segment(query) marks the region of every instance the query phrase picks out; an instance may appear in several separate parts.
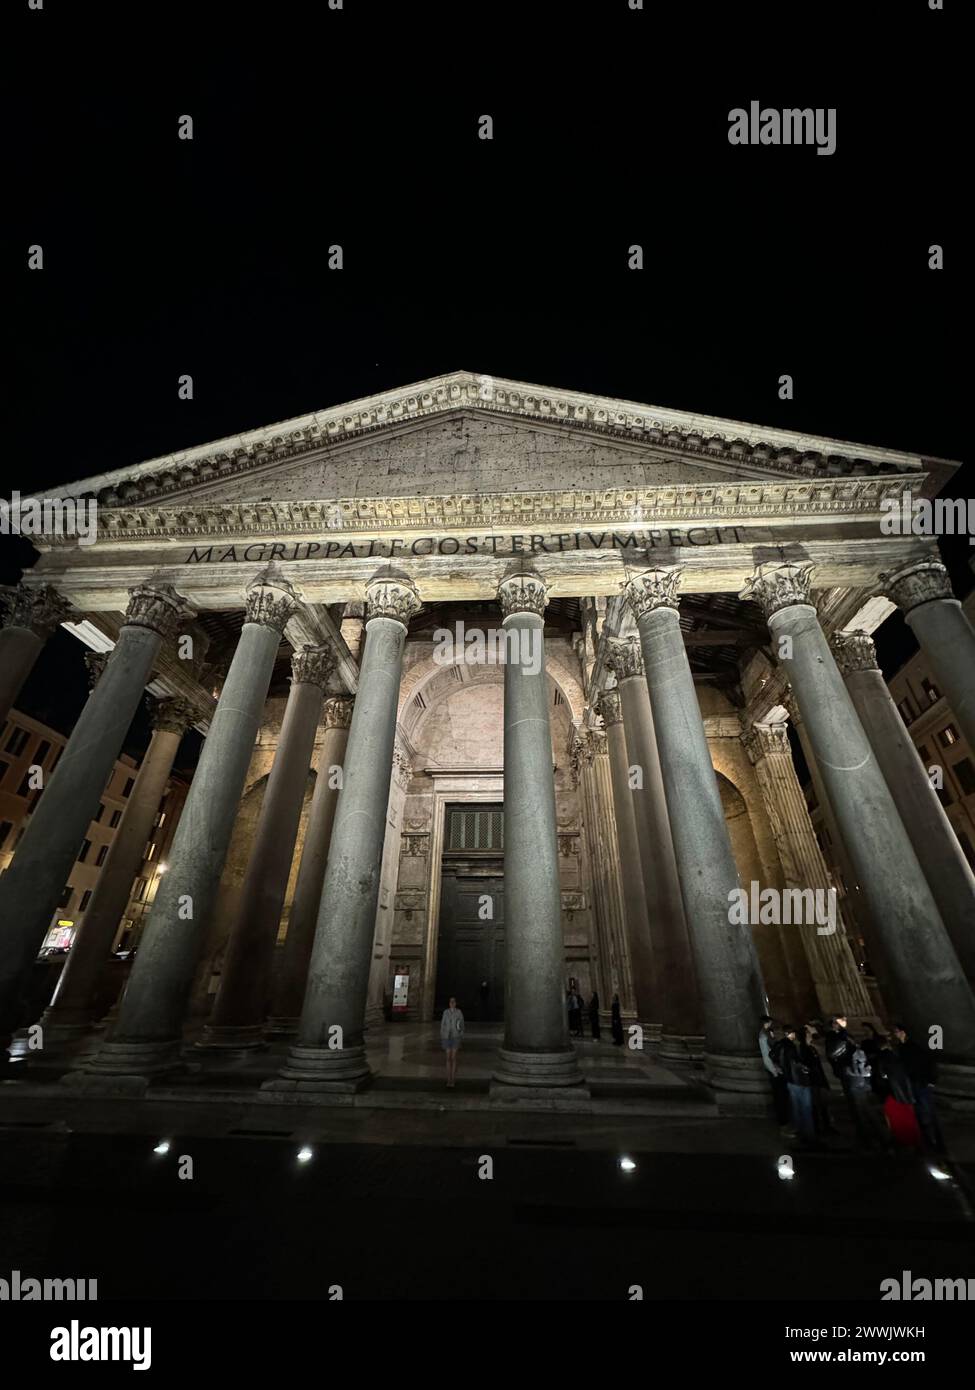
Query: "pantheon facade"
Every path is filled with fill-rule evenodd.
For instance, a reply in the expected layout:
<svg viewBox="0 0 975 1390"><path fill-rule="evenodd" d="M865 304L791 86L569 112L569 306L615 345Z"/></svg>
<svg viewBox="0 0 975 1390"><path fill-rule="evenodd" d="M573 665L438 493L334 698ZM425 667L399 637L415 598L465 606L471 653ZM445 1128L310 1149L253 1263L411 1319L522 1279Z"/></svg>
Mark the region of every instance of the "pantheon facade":
<svg viewBox="0 0 975 1390"><path fill-rule="evenodd" d="M66 1045L91 1030L93 984L112 944L182 732L192 725L205 736L195 774L116 1018L67 1079L84 1091L139 1094L195 1057L260 1049L272 1036L290 1040L263 1097L334 1103L370 1083L364 1038L392 1007L410 1019L434 1020L453 994L469 1018L504 1024L493 1084L500 1101L585 1094L585 1065L566 1031L568 981L607 1011L615 995L634 1040L665 1062L700 1061L722 1109L753 1108L767 1089L757 1050L758 1018L897 1017L939 1049L941 1093L958 1105L975 1102L975 883L880 676L870 633L902 608L959 722L975 744L975 638L930 538L882 532L886 500L936 495L957 465L919 455L460 372L76 482L57 495L98 501L98 541L82 546L70 534L35 538L42 557L10 598L0 641L0 713L7 712L51 631L63 624L95 654L92 692L0 886L0 1033L22 1027L25 983L109 773L145 691L156 703L155 729L92 907L43 1021L47 1047ZM836 922L739 920L729 905L752 886L804 901L836 891ZM792 760L798 738L844 869L839 883L825 865ZM870 996L862 969L861 937L880 993Z"/></svg>

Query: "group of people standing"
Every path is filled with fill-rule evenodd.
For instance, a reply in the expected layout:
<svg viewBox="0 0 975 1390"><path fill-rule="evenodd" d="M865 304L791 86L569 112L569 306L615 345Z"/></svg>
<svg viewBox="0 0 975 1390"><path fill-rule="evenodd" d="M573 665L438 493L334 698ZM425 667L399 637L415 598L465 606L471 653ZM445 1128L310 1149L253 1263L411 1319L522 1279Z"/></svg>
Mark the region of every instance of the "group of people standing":
<svg viewBox="0 0 975 1390"><path fill-rule="evenodd" d="M927 1150L934 1153L945 1152L934 1100L935 1064L929 1050L910 1038L904 1025L894 1024L890 1036L865 1023L867 1034L858 1040L849 1033L846 1016L834 1016L826 1028L818 1020L801 1026L775 1024L769 1016L762 1016L758 1040L760 1053L769 1077L776 1116L783 1133L810 1148L823 1147L826 1136L839 1134L830 1116L828 1067L841 1090L854 1125L859 1146L867 1151ZM823 1042L822 1058L816 1045Z"/></svg>
<svg viewBox="0 0 975 1390"><path fill-rule="evenodd" d="M601 1030L599 1014L600 1006L598 993L594 990L587 1007L574 979L570 979L566 996L570 1036L582 1039L584 1035L583 1019L587 1014L593 1041L601 1040ZM611 1034L615 1045L622 1045L624 1040L620 1001L618 994L614 994L611 1007Z"/></svg>

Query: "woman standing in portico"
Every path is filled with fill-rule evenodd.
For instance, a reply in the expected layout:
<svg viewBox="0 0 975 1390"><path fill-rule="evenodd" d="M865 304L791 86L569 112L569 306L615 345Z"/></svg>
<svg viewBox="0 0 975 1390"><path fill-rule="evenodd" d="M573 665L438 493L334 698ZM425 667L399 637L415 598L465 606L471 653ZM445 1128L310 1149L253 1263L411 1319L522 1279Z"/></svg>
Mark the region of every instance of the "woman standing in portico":
<svg viewBox="0 0 975 1390"><path fill-rule="evenodd" d="M443 1011L441 1022L441 1043L446 1055L447 1088L453 1088L455 1084L458 1054L464 1032L464 1015L457 1006L456 998L451 996L448 1002L448 1008Z"/></svg>

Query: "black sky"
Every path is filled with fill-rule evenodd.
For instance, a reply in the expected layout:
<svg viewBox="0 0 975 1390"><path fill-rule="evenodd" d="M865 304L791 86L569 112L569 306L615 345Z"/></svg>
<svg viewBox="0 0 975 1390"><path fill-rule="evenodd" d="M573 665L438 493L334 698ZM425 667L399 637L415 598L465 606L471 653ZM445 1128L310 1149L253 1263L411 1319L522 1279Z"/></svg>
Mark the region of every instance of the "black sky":
<svg viewBox="0 0 975 1390"><path fill-rule="evenodd" d="M961 6L932 14L926 0L880 5L781 3L628 7L627 0L582 4L371 4L263 6L259 12L210 4L47 4L11 25L15 113L7 128L15 190L5 236L14 348L0 491L50 486L460 368L958 459L965 457L960 404L966 384L951 325L960 319L962 140ZM727 111L755 99L767 106L836 106L837 152L730 146ZM878 635L888 668L910 652L911 635L894 619ZM0 579L13 580L31 552L14 542L0 548ZM972 585L965 543L945 548L959 591ZM26 247L44 245L45 270L27 272ZM945 245L946 270L927 269L930 244ZM476 139L478 116L494 116L495 140ZM645 270L627 270L627 247L644 246ZM342 244L346 268L328 271L327 247ZM780 374L795 377L795 400L778 400ZM194 401L176 397L181 374L194 376ZM193 116L194 140L177 140L178 118ZM48 661L31 686L49 689ZM73 718L68 697L53 712Z"/></svg>

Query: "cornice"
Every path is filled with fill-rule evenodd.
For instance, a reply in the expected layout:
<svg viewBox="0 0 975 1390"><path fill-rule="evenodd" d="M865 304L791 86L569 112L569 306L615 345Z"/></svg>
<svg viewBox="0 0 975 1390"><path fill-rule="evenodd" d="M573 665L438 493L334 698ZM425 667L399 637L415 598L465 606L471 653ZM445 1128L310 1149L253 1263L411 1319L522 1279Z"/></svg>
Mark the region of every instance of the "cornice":
<svg viewBox="0 0 975 1390"><path fill-rule="evenodd" d="M802 482L750 480L640 488L580 489L406 497L369 497L282 502L209 503L98 508L98 530L101 541L143 541L147 539L209 539L255 536L331 538L341 542L343 536L379 534L391 530L424 534L439 529L455 532L534 529L544 525L549 531L587 526L614 527L639 533L687 522L730 526L763 520L793 522L799 507L807 524L810 517L868 519L880 517L882 500L903 495L905 479L885 477ZM74 536L36 537L38 548L71 548L77 543ZM927 475L919 474L910 481L919 485Z"/></svg>
<svg viewBox="0 0 975 1390"><path fill-rule="evenodd" d="M463 410L534 422L560 424L613 438L634 441L686 457L803 476L834 476L845 473L918 473L924 466L920 455L611 398L551 388L466 372L456 372L180 451L58 488L60 497L95 496L108 507L177 492L235 476L402 425Z"/></svg>

